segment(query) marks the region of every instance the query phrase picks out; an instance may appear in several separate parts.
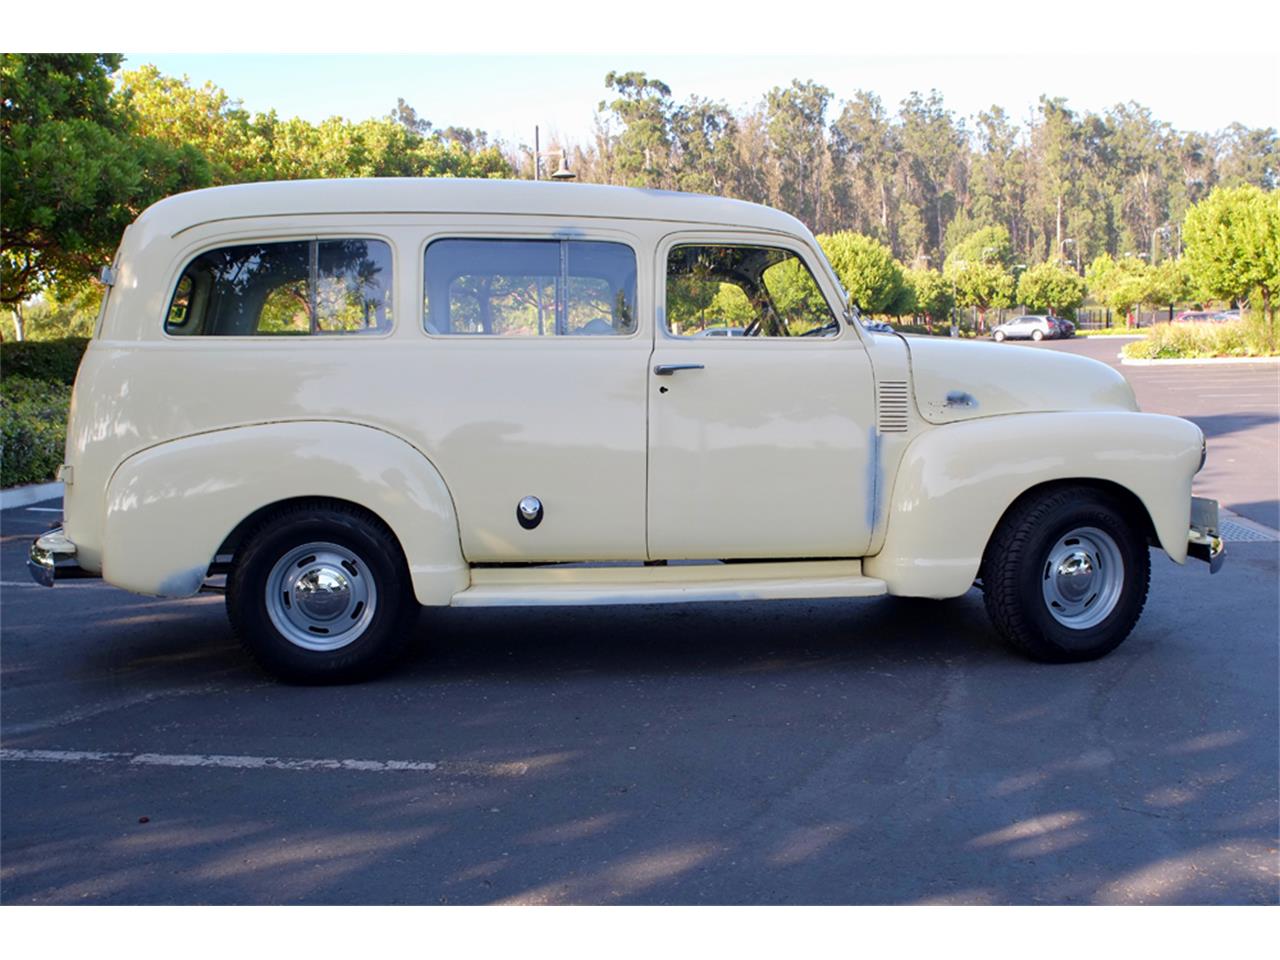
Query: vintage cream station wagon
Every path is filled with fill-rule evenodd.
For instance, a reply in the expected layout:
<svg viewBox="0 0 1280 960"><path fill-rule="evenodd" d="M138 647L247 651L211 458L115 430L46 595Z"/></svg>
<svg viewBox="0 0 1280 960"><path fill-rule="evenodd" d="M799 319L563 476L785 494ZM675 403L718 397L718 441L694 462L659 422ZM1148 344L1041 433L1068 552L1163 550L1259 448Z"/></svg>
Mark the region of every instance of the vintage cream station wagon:
<svg viewBox="0 0 1280 960"><path fill-rule="evenodd" d="M224 583L231 626L259 661L280 678L313 682L366 676L390 664L411 638L418 605L639 604L684 601L961 595L977 583L997 631L1014 646L1039 661L1079 661L1113 650L1135 626L1147 595L1152 545L1180 564L1191 554L1218 568L1217 503L1191 497L1192 478L1205 461L1204 435L1189 421L1139 412L1127 382L1108 366L1072 355L867 331L807 228L789 215L750 203L656 191L515 181L365 180L266 183L201 190L156 203L128 228L105 280L110 289L75 385L66 454L64 524L33 544L30 569L40 583L86 574L143 594L182 598Z"/></svg>

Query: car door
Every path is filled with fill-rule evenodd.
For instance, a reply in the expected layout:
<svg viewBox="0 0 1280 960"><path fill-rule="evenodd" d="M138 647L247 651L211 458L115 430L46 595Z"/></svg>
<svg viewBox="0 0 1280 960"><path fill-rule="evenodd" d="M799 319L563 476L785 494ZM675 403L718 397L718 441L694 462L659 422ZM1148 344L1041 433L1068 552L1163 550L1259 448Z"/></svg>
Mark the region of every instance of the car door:
<svg viewBox="0 0 1280 960"><path fill-rule="evenodd" d="M843 320L833 282L817 265L816 255L801 240L770 234L683 232L665 237L655 262L659 308L649 375L648 548L650 559L859 557L871 541L875 476L874 384L866 347L856 331ZM741 330L740 336L702 335L717 329Z"/></svg>
<svg viewBox="0 0 1280 960"><path fill-rule="evenodd" d="M636 237L619 231L554 223L543 231L500 225L443 231L430 238L423 253L426 344L416 390L424 402L414 413L421 444L446 479L456 508L464 556L473 563L645 559L646 380L651 338L641 305L652 302L640 286ZM523 516L520 503L539 507Z"/></svg>

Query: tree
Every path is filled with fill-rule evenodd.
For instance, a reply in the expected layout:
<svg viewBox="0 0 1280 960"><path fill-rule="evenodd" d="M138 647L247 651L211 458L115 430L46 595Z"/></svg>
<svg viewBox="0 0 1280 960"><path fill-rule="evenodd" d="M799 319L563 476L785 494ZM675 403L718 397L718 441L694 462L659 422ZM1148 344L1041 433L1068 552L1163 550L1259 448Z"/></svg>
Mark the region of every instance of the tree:
<svg viewBox="0 0 1280 960"><path fill-rule="evenodd" d="M1013 305L1014 282L1009 267L1011 256L1009 232L1002 226L980 228L957 245L944 262L944 273L954 283L958 305L977 308L979 317L978 329L984 332L986 313L991 308L1003 308Z"/></svg>
<svg viewBox="0 0 1280 960"><path fill-rule="evenodd" d="M666 84L639 71L620 73L611 70L605 77L605 86L619 94L611 103L599 103L599 111L610 111L624 128L613 142L614 165L619 181L624 185L647 187L667 186L666 179L670 163L672 102L670 89Z"/></svg>
<svg viewBox="0 0 1280 960"><path fill-rule="evenodd" d="M874 237L896 249L896 198L894 183L899 154L898 133L878 97L873 93L859 90L853 100L845 103L839 116L831 126L832 154L836 166L838 214L842 221L858 231Z"/></svg>
<svg viewBox="0 0 1280 960"><path fill-rule="evenodd" d="M891 308L902 298L904 285L903 272L887 246L872 238L850 232L821 235L817 238L832 267L853 303L862 312L868 314L895 313Z"/></svg>
<svg viewBox="0 0 1280 960"><path fill-rule="evenodd" d="M1275 345L1274 299L1280 286L1280 191L1265 192L1252 184L1237 187L1215 189L1206 199L1189 210L1184 223L1183 236L1189 275L1197 286L1210 297L1239 301L1258 300L1269 344Z"/></svg>
<svg viewBox="0 0 1280 960"><path fill-rule="evenodd" d="M962 260L966 262L996 264L1006 268L1010 265L1012 252L1009 231L1002 226L996 225L977 229L955 245L947 257L948 261Z"/></svg>
<svg viewBox="0 0 1280 960"><path fill-rule="evenodd" d="M1046 261L1029 268L1021 274L1017 284L1017 300L1034 312L1049 311L1069 318L1074 317L1076 309L1083 303L1086 288L1084 279L1073 271L1058 263Z"/></svg>
<svg viewBox="0 0 1280 960"><path fill-rule="evenodd" d="M927 231L923 241L931 255L937 255L941 248L945 231L945 222L954 213L956 198L953 176L966 139L962 122L957 123L952 112L946 109L939 91L932 90L927 98L913 90L900 105L900 139L904 152L902 169ZM909 252L914 256L926 251L917 249Z"/></svg>
<svg viewBox="0 0 1280 960"><path fill-rule="evenodd" d="M1094 298L1103 303L1117 315L1127 315L1135 308L1144 303L1158 302L1157 278L1153 276L1150 266L1137 257L1129 256L1117 260L1103 253L1092 261L1086 271L1086 287Z"/></svg>
<svg viewBox="0 0 1280 960"><path fill-rule="evenodd" d="M913 292L914 309L915 315L924 315L929 330L932 331L933 323L944 319L949 316L955 305L955 299L951 282L939 271L926 269L913 269L905 272L904 279Z"/></svg>
<svg viewBox="0 0 1280 960"><path fill-rule="evenodd" d="M788 88L773 88L766 96L767 133L781 180L780 204L816 231L826 228L827 209L826 198L830 161L825 133L825 114L832 95L829 89L818 84L794 80Z"/></svg>
<svg viewBox="0 0 1280 960"><path fill-rule="evenodd" d="M209 167L198 149L188 145L173 147L137 134L129 105L113 92L110 75L121 65L119 54L3 54L0 65L3 99L0 103L0 196L0 301L14 312L18 338L22 338L21 304L41 289L56 285L67 289L84 283L108 262L125 226L152 202L173 193L209 183Z"/></svg>
<svg viewBox="0 0 1280 960"><path fill-rule="evenodd" d="M675 186L682 191L723 195L732 183L734 155L734 140L737 130L737 123L728 107L723 103L704 100L695 96L674 110L671 116L671 129L675 150Z"/></svg>

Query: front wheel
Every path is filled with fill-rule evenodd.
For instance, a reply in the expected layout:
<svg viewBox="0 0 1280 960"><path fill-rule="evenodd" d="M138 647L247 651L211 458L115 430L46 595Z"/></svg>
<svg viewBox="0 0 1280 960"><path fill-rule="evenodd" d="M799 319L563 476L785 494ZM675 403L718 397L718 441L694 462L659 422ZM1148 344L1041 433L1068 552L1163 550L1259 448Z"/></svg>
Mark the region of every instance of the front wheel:
<svg viewBox="0 0 1280 960"><path fill-rule="evenodd" d="M348 682L369 677L393 665L408 644L417 607L400 545L388 529L362 511L344 504L298 504L273 515L246 538L228 578L227 611L234 631L251 654L269 672L284 681L302 683Z"/></svg>
<svg viewBox="0 0 1280 960"><path fill-rule="evenodd" d="M1031 658L1046 662L1077 662L1098 659L1117 647L1130 634L1143 609L1149 586L1150 564L1148 543L1111 498L1096 490L1062 489L1031 498L1015 506L1001 522L987 548L981 572L986 609L998 632L1010 645Z"/></svg>
<svg viewBox="0 0 1280 960"><path fill-rule="evenodd" d="M1002 331L998 330L993 334L993 339L997 342L1002 342L1005 338L1006 334Z"/></svg>

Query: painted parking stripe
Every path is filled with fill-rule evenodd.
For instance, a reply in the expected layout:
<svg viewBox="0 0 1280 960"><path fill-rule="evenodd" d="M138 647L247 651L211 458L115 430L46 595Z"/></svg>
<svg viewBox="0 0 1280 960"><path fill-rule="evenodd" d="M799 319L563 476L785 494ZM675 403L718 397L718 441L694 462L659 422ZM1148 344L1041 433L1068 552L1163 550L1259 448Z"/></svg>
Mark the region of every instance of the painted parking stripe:
<svg viewBox="0 0 1280 960"><path fill-rule="evenodd" d="M25 508L27 512L53 512L62 514L63 510L61 507L55 508L30 507Z"/></svg>
<svg viewBox="0 0 1280 960"><path fill-rule="evenodd" d="M110 585L100 580L87 578L83 580L65 580L57 583L57 590L66 587L95 587L102 588ZM24 588L38 588L44 590L50 589L31 581L0 581L0 587L13 588L19 587Z"/></svg>
<svg viewBox="0 0 1280 960"><path fill-rule="evenodd" d="M521 762L505 763L343 759L195 754L124 753L118 752L22 749L0 748L0 761L9 762L95 763L126 764L131 766L192 767L256 770L314 771L395 772L436 772L455 775L493 777L509 777L520 776L528 772L528 765Z"/></svg>

